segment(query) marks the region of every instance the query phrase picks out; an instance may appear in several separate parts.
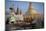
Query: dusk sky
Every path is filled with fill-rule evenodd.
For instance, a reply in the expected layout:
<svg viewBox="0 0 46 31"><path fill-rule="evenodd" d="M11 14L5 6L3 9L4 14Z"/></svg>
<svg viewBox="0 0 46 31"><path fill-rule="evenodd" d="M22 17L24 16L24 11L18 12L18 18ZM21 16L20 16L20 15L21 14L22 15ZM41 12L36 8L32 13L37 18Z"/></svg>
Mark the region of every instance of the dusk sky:
<svg viewBox="0 0 46 31"><path fill-rule="evenodd" d="M24 13L28 10L29 4L29 2L25 2L24 0L24 2L18 1L12 1L6 0L6 5L5 3L6 8L6 12L10 13L9 12L11 11L9 9L13 4L16 11L17 6L21 11L22 9L23 14ZM44 4L42 3L33 2L32 4L32 8L37 10L38 12L43 13L44 8Z"/></svg>

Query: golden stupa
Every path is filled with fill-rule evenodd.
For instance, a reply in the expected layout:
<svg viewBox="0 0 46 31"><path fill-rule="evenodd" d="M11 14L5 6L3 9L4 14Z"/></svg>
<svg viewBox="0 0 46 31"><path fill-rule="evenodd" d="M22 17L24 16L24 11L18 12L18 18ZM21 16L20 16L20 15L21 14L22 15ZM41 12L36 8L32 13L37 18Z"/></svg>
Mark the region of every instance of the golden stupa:
<svg viewBox="0 0 46 31"><path fill-rule="evenodd" d="M38 18L38 14L39 15L37 11L36 10L32 8L32 3L29 3L29 8L27 12L25 13L28 14L24 17L26 18L25 21L32 22L33 20L32 19Z"/></svg>
<svg viewBox="0 0 46 31"><path fill-rule="evenodd" d="M38 14L37 10L33 9L32 7L32 3L29 3L29 8L27 12L28 14L29 15L33 18L34 17L38 15Z"/></svg>

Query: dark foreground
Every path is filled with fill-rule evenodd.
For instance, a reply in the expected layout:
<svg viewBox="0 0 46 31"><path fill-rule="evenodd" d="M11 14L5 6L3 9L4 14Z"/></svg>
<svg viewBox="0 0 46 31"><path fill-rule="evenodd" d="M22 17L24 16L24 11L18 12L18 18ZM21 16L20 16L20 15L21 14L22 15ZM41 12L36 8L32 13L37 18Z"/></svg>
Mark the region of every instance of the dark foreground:
<svg viewBox="0 0 46 31"><path fill-rule="evenodd" d="M18 26L14 24L6 24L6 29L4 30L9 31L21 30L32 29L37 29L44 28L44 22L40 23L42 24L35 24L37 23L31 24L27 24L26 26L26 24L22 26Z"/></svg>

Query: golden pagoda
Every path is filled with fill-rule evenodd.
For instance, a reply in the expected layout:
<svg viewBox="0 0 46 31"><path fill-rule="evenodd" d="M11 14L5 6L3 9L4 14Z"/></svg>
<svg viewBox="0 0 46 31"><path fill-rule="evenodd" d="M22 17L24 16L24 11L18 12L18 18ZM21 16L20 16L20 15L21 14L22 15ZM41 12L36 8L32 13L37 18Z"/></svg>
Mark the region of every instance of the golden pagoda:
<svg viewBox="0 0 46 31"><path fill-rule="evenodd" d="M25 21L32 22L33 20L31 19L36 19L34 18L38 17L38 12L34 9L32 7L32 3L30 1L29 6L29 8L27 12L26 13L27 15L25 17Z"/></svg>
<svg viewBox="0 0 46 31"><path fill-rule="evenodd" d="M32 3L30 1L29 6L29 8L27 12L29 16L33 17L32 18L36 16L37 14L38 16L38 12L34 9L32 7Z"/></svg>

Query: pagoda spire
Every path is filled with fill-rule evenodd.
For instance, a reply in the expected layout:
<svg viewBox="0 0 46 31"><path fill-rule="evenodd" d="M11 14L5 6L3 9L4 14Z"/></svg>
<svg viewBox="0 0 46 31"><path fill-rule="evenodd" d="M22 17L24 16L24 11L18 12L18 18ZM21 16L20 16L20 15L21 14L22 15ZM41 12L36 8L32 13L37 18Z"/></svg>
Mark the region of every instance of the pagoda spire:
<svg viewBox="0 0 46 31"><path fill-rule="evenodd" d="M19 8L17 4L17 14L19 14Z"/></svg>
<svg viewBox="0 0 46 31"><path fill-rule="evenodd" d="M29 3L29 9L33 8L32 7L32 3L30 1Z"/></svg>
<svg viewBox="0 0 46 31"><path fill-rule="evenodd" d="M32 3L30 1L29 4L28 14L31 15L32 7Z"/></svg>

